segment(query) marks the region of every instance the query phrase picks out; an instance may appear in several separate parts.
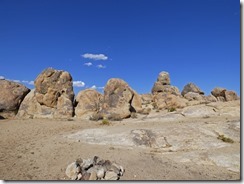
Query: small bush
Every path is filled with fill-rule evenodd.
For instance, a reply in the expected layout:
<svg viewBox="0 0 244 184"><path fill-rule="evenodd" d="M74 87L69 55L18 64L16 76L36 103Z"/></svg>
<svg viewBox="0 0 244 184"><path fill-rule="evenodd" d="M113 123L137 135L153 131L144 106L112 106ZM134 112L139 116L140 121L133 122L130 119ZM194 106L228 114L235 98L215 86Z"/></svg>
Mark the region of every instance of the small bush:
<svg viewBox="0 0 244 184"><path fill-rule="evenodd" d="M109 126L111 124L107 119L103 119L101 123L99 124L101 125L105 125Z"/></svg>
<svg viewBox="0 0 244 184"><path fill-rule="evenodd" d="M174 107L170 107L169 109L168 107L168 112L172 112L176 111L176 108Z"/></svg>
<svg viewBox="0 0 244 184"><path fill-rule="evenodd" d="M220 135L216 138L222 140L224 142L230 143L234 143L234 141L230 138L224 136L224 135Z"/></svg>

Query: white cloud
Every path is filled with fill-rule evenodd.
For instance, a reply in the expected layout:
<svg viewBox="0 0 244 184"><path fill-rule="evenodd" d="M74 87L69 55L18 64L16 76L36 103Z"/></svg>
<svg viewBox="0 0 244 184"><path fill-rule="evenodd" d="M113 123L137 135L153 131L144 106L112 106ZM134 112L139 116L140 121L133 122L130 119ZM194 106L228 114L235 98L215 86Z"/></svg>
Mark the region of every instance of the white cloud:
<svg viewBox="0 0 244 184"><path fill-rule="evenodd" d="M20 83L20 80L12 80L13 82Z"/></svg>
<svg viewBox="0 0 244 184"><path fill-rule="evenodd" d="M104 87L98 87L95 85L93 85L93 86L89 88L94 89L104 89Z"/></svg>
<svg viewBox="0 0 244 184"><path fill-rule="evenodd" d="M76 87L84 87L85 85L85 83L81 81L73 81L73 86Z"/></svg>
<svg viewBox="0 0 244 184"><path fill-rule="evenodd" d="M103 69L107 67L101 64L100 64L96 66L100 69Z"/></svg>
<svg viewBox="0 0 244 184"><path fill-rule="evenodd" d="M2 76L0 76L0 80L4 80L5 78Z"/></svg>
<svg viewBox="0 0 244 184"><path fill-rule="evenodd" d="M87 67L94 65L90 62L86 63L83 64L87 66L89 66Z"/></svg>
<svg viewBox="0 0 244 184"><path fill-rule="evenodd" d="M25 83L30 85L34 85L34 81L21 80L23 81L20 82Z"/></svg>
<svg viewBox="0 0 244 184"><path fill-rule="evenodd" d="M95 54L85 53L87 54L83 54L82 57L87 59L98 60L107 60L108 58L106 55L102 54Z"/></svg>

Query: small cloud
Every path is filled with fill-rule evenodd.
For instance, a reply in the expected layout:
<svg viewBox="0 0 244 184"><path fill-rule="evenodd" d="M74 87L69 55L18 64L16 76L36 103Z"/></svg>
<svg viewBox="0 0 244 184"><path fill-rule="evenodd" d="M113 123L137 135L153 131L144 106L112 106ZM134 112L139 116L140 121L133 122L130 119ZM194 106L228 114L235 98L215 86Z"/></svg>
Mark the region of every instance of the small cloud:
<svg viewBox="0 0 244 184"><path fill-rule="evenodd" d="M89 88L94 89L104 89L104 87L98 87L95 85L93 85L93 86Z"/></svg>
<svg viewBox="0 0 244 184"><path fill-rule="evenodd" d="M4 80L5 78L6 77L0 76L0 80Z"/></svg>
<svg viewBox="0 0 244 184"><path fill-rule="evenodd" d="M23 81L20 82L25 83L30 85L34 85L34 81L21 80Z"/></svg>
<svg viewBox="0 0 244 184"><path fill-rule="evenodd" d="M87 66L89 66L87 67L94 65L90 62L86 63L83 64Z"/></svg>
<svg viewBox="0 0 244 184"><path fill-rule="evenodd" d="M106 55L102 54L95 54L85 53L87 54L83 54L82 57L87 59L98 60L107 60L108 58Z"/></svg>
<svg viewBox="0 0 244 184"><path fill-rule="evenodd" d="M98 67L97 68L101 69L105 69L107 67L105 66L100 64L96 66Z"/></svg>
<svg viewBox="0 0 244 184"><path fill-rule="evenodd" d="M12 80L13 82L20 83L20 80Z"/></svg>
<svg viewBox="0 0 244 184"><path fill-rule="evenodd" d="M85 85L85 83L81 81L73 81L73 86L76 87L84 87Z"/></svg>

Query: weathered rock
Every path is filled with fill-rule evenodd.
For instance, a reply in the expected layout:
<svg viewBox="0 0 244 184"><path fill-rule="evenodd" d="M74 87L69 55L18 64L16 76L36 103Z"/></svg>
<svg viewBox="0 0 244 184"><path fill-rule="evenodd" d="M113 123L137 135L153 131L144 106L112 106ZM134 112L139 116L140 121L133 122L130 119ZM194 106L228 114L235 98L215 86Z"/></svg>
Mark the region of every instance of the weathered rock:
<svg viewBox="0 0 244 184"><path fill-rule="evenodd" d="M184 97L190 101L194 100L201 101L205 101L204 98L204 96L199 94L200 93L191 92L189 92L185 94Z"/></svg>
<svg viewBox="0 0 244 184"><path fill-rule="evenodd" d="M32 91L32 93L28 95L21 105L17 116L23 118L68 118L72 117L74 112L73 103L74 94L73 89L72 82L72 78L68 72L56 70L48 68L39 75L35 81L35 85L36 89Z"/></svg>
<svg viewBox="0 0 244 184"><path fill-rule="evenodd" d="M237 93L233 91L227 91L229 90L225 91L225 97L226 101L230 101L237 100L239 99Z"/></svg>
<svg viewBox="0 0 244 184"><path fill-rule="evenodd" d="M168 72L163 71L159 73L157 80L159 82L163 85L170 85L170 77Z"/></svg>
<svg viewBox="0 0 244 184"><path fill-rule="evenodd" d="M177 108L181 108L186 107L187 100L181 97L182 96L177 96L172 94L160 93L159 93L154 96L154 101L156 104L156 108L158 109L162 109Z"/></svg>
<svg viewBox="0 0 244 184"><path fill-rule="evenodd" d="M156 81L153 87L152 92L154 94L162 92L165 93L177 95L179 96L180 94L180 92L178 88L174 86L166 85L162 85L161 83L157 82Z"/></svg>
<svg viewBox="0 0 244 184"><path fill-rule="evenodd" d="M94 171L93 171L89 174L91 174L89 178L89 180L97 180L97 173Z"/></svg>
<svg viewBox="0 0 244 184"><path fill-rule="evenodd" d="M143 94L139 96L141 96L142 105L146 105L151 103L152 101L152 97L153 99L152 94Z"/></svg>
<svg viewBox="0 0 244 184"><path fill-rule="evenodd" d="M181 93L182 97L183 96L188 93L191 92L197 93L203 95L204 95L204 92L198 87L194 84L192 83L188 83L188 84L184 86L184 88Z"/></svg>
<svg viewBox="0 0 244 184"><path fill-rule="evenodd" d="M29 93L30 89L27 88L23 85L12 81L4 80L0 80L0 84L1 88L0 93L0 113L1 117L5 118L9 118L15 116L19 108L19 107L25 96Z"/></svg>
<svg viewBox="0 0 244 184"><path fill-rule="evenodd" d="M211 94L217 98L218 97L225 97L225 93L226 89L225 88L217 87L215 88L211 91Z"/></svg>
<svg viewBox="0 0 244 184"><path fill-rule="evenodd" d="M74 162L69 165L68 166L66 169L66 172L65 172L68 177L72 180L76 180L78 177L78 175L80 171L80 166L75 163L77 162Z"/></svg>
<svg viewBox="0 0 244 184"><path fill-rule="evenodd" d="M217 99L217 101L225 102L225 100L226 102L225 97L221 96L216 97Z"/></svg>
<svg viewBox="0 0 244 184"><path fill-rule="evenodd" d="M207 103L212 102L217 102L217 98L210 94L210 95L204 97L206 102L209 102Z"/></svg>
<svg viewBox="0 0 244 184"><path fill-rule="evenodd" d="M122 119L130 117L131 113L132 112L136 112L141 109L141 101L140 97L126 82L121 79L111 78L107 83L104 89L104 99L101 112L104 116L108 117L110 114L114 114L118 115Z"/></svg>
<svg viewBox="0 0 244 184"><path fill-rule="evenodd" d="M97 171L97 178L100 179L104 177L105 176L105 172L104 168L100 167Z"/></svg>
<svg viewBox="0 0 244 184"><path fill-rule="evenodd" d="M75 100L76 107L75 108L75 113L76 117L81 118L87 118L89 117L96 112L97 112L100 110L102 101L103 99L103 95L93 89L85 89L87 90L80 91L76 97Z"/></svg>
<svg viewBox="0 0 244 184"><path fill-rule="evenodd" d="M117 174L118 173L116 173L113 171L107 171L105 175L105 180L118 180L119 178Z"/></svg>

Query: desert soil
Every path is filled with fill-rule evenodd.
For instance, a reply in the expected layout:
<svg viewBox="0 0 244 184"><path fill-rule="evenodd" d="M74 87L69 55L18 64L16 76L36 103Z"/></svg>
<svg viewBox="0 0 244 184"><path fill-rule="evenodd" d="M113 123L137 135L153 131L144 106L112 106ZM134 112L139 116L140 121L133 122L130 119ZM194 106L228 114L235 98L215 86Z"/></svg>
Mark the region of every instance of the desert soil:
<svg viewBox="0 0 244 184"><path fill-rule="evenodd" d="M5 180L68 180L65 171L67 165L79 158L92 158L96 155L104 159L108 159L121 165L125 168L125 172L121 180L240 180L240 101L234 101L236 102L214 103L207 105L197 105L192 108L187 108L173 112L162 111L158 112L154 111L148 115L140 115L135 119L128 119L121 121L113 122L109 125L100 125L101 121L96 122L92 121L75 119L64 120L44 119L34 119L22 120L18 119L6 120L0 120L0 179ZM217 138L221 134L235 142L233 143L225 142Z"/></svg>

